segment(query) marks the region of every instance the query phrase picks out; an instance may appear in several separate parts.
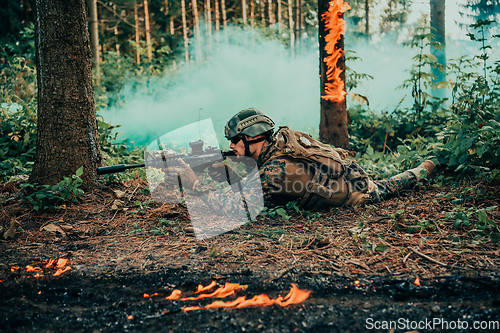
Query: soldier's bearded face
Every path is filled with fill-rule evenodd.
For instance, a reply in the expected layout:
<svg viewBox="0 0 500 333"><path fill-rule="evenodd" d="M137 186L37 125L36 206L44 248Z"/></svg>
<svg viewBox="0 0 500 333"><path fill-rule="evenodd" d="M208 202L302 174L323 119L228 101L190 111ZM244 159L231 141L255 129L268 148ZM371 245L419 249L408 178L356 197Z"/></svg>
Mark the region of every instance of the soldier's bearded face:
<svg viewBox="0 0 500 333"><path fill-rule="evenodd" d="M230 150L231 148L235 152L237 156L245 156L245 145L243 140L239 140L236 144L232 143L230 145ZM249 148L251 155L252 158L257 159L259 153L263 143L261 140L261 142L252 144L250 144ZM247 141L251 141L261 137L260 135L256 137L250 137L245 135L245 137Z"/></svg>

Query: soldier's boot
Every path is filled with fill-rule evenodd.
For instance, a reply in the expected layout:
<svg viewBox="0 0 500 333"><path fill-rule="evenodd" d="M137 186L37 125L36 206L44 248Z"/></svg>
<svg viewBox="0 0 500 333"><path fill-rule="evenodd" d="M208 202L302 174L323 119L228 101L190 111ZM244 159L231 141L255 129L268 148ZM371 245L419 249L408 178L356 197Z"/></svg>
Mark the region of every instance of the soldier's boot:
<svg viewBox="0 0 500 333"><path fill-rule="evenodd" d="M413 169L407 170L412 173L416 176L418 183L421 179L425 179L430 177L433 172L435 168L435 167L434 163L430 160L426 160L417 167Z"/></svg>

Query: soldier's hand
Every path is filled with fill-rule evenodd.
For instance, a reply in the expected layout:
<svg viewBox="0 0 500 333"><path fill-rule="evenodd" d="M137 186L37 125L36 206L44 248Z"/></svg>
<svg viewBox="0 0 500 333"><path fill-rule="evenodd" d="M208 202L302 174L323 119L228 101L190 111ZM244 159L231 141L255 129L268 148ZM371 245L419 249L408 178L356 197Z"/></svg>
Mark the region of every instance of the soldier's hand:
<svg viewBox="0 0 500 333"><path fill-rule="evenodd" d="M191 190L194 186L198 179L192 169L182 160L178 158L176 166L169 167L164 169L165 179L166 182L175 184L177 185L180 178L182 188L186 188Z"/></svg>
<svg viewBox="0 0 500 333"><path fill-rule="evenodd" d="M240 180L241 178L233 169L224 163L222 162L212 164L208 169L209 174L212 179L218 182L222 182L226 181L230 184L232 184L232 182L236 182Z"/></svg>

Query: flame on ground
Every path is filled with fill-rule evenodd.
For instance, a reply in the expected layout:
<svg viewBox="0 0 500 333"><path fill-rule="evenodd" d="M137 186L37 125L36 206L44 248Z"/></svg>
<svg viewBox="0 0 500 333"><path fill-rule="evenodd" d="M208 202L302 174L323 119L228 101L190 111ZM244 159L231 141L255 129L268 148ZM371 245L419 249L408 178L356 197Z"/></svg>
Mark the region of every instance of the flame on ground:
<svg viewBox="0 0 500 333"><path fill-rule="evenodd" d="M343 70L336 66L338 61L342 56L344 51L335 47L341 36L345 34L345 22L341 15L351 8L344 0L333 0L329 2L328 11L321 15L321 19L325 22L325 31L330 31L325 37L326 44L325 49L329 55L323 59L328 68L326 74L328 82L325 85L325 89L324 94L320 97L323 99L335 102L340 102L344 101L346 95L344 83L340 76Z"/></svg>
<svg viewBox="0 0 500 333"><path fill-rule="evenodd" d="M279 305L283 307L293 304L297 304L302 302L308 298L311 292L309 291L300 290L296 285L292 283L291 291L284 297L279 296L275 299L270 299L268 295L263 294L255 296L252 298L247 300L245 296L239 297L236 300L227 302L220 301L216 301L204 307L200 307L196 306L192 307L185 307L183 311L189 311L205 309L222 308L242 308L252 306L262 306Z"/></svg>
<svg viewBox="0 0 500 333"><path fill-rule="evenodd" d="M221 287L217 289L213 292L209 294L200 294L200 295L196 297L190 297L180 299L182 300L195 300L205 298L209 298L213 297L218 298L224 298L228 296L232 295L237 291L247 289L248 285L241 285L238 283L230 283L226 282L224 287Z"/></svg>
<svg viewBox="0 0 500 333"><path fill-rule="evenodd" d="M420 286L421 285L419 277L418 276L414 282L414 284Z"/></svg>
<svg viewBox="0 0 500 333"><path fill-rule="evenodd" d="M52 276L58 276L72 269L70 266L67 266L69 260L64 258L54 259L50 258L44 268L46 269L53 268L57 270ZM30 265L27 265L25 268L27 272L36 272L35 277L41 277L46 275L40 273L44 273L44 269ZM22 268L18 266L11 266L11 272L14 272Z"/></svg>
<svg viewBox="0 0 500 333"><path fill-rule="evenodd" d="M173 290L171 295L165 298L168 300L178 300L181 296L181 291L176 289L177 290Z"/></svg>
<svg viewBox="0 0 500 333"><path fill-rule="evenodd" d="M204 287L200 284L199 286L198 284L198 288L196 292L197 293L198 293L209 290L212 288L216 286L216 282L214 281L213 280L210 284L205 287Z"/></svg>

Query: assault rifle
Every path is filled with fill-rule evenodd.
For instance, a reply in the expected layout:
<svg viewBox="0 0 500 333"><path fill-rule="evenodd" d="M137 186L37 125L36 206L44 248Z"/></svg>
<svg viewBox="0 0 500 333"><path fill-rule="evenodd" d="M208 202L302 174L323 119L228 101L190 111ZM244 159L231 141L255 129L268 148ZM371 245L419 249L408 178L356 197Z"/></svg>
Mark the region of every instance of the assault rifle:
<svg viewBox="0 0 500 333"><path fill-rule="evenodd" d="M230 156L236 156L235 151L222 151L218 148L210 146L203 150L204 141L200 140L189 142L191 152L187 154L176 154L172 149L166 149L155 151L152 153L147 152L145 159L146 159L145 163L129 165L122 164L97 168L97 174L100 175L115 173L124 171L129 169L145 167L146 166L154 168L164 168L177 165L176 164L179 158L191 167L194 171L203 171L208 166Z"/></svg>

